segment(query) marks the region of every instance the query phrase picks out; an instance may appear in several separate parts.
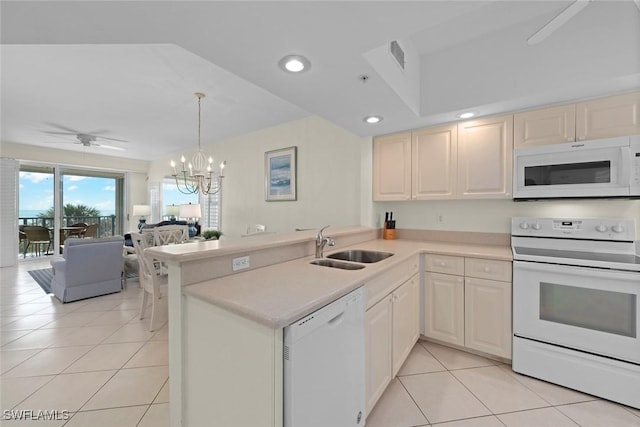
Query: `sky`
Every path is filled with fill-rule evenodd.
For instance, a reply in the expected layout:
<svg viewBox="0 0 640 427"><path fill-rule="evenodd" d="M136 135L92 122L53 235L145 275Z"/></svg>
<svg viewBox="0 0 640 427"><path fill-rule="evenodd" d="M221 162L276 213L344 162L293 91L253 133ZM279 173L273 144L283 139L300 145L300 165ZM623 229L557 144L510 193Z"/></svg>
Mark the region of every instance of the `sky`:
<svg viewBox="0 0 640 427"><path fill-rule="evenodd" d="M101 215L110 215L115 213L115 201L116 179L109 178L63 175L63 204L81 204L98 209ZM44 212L53 206L54 183L52 174L33 172L20 172L19 189L19 200L20 216L36 216L40 212Z"/></svg>

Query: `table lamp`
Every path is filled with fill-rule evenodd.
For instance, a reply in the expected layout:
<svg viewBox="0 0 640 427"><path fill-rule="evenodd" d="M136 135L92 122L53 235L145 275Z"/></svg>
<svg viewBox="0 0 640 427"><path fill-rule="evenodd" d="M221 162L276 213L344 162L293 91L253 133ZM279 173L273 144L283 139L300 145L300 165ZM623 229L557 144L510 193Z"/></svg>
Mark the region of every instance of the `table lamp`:
<svg viewBox="0 0 640 427"><path fill-rule="evenodd" d="M174 221L176 220L176 217L178 217L180 213L180 207L173 204L171 205L167 205L165 211L166 214L169 218L169 220Z"/></svg>
<svg viewBox="0 0 640 427"><path fill-rule="evenodd" d="M133 205L133 216L140 216L139 221L138 228L140 231L146 222L146 220L145 216L147 216L151 214L151 209L150 205Z"/></svg>
<svg viewBox="0 0 640 427"><path fill-rule="evenodd" d="M201 212L201 208L200 204L190 204L183 204L179 206L179 216L186 219L188 223L189 227L189 237L191 238L195 237L198 233L197 226L198 228L198 219L202 216ZM190 221L193 220L193 222Z"/></svg>

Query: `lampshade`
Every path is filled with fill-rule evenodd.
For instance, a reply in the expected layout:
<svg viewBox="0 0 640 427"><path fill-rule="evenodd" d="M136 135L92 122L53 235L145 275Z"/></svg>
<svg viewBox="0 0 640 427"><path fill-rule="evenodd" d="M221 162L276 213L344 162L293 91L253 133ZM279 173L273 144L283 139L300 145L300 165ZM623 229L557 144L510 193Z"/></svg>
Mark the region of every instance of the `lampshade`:
<svg viewBox="0 0 640 427"><path fill-rule="evenodd" d="M200 204L193 204L183 204L179 206L179 217L184 218L199 218L202 216L201 212L201 208Z"/></svg>
<svg viewBox="0 0 640 427"><path fill-rule="evenodd" d="M133 205L133 216L147 216L151 214L151 209L150 205Z"/></svg>
<svg viewBox="0 0 640 427"><path fill-rule="evenodd" d="M171 204L173 205L167 205L165 210L166 216L175 217L179 216L180 212L180 206L178 206Z"/></svg>

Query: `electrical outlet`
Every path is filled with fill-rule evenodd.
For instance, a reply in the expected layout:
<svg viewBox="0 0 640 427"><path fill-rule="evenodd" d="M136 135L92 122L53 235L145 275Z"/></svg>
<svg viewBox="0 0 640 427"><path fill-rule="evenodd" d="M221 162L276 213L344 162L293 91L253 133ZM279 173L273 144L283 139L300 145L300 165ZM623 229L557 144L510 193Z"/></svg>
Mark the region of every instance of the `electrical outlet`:
<svg viewBox="0 0 640 427"><path fill-rule="evenodd" d="M436 223L439 224L443 224L444 222L444 217L443 213L437 213L436 218Z"/></svg>
<svg viewBox="0 0 640 427"><path fill-rule="evenodd" d="M234 258L232 261L232 271L236 271L249 268L250 266L250 257L248 256L242 256L244 257Z"/></svg>

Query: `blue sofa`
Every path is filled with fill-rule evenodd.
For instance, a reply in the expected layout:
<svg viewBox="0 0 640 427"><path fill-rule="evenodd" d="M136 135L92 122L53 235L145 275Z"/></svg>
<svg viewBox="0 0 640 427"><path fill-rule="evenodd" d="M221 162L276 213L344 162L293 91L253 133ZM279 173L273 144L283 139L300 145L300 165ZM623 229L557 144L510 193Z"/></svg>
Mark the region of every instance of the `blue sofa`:
<svg viewBox="0 0 640 427"><path fill-rule="evenodd" d="M124 240L123 236L116 236L102 239L66 239L62 258L58 257L51 260L54 273L51 288L55 296L63 302L69 302L96 296L103 295L120 291L122 287L121 276L123 260L122 256Z"/></svg>

